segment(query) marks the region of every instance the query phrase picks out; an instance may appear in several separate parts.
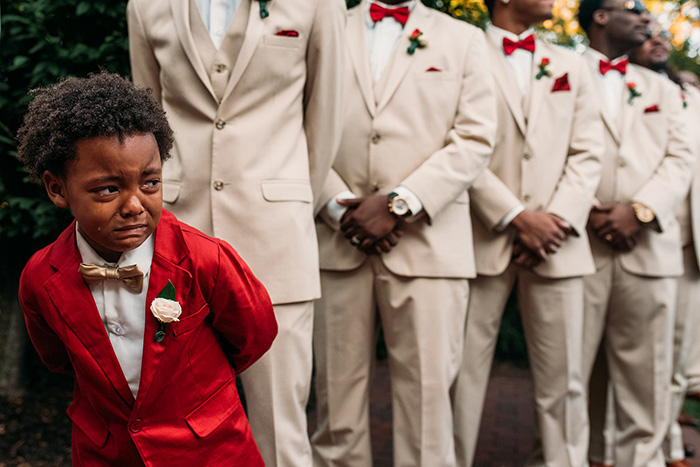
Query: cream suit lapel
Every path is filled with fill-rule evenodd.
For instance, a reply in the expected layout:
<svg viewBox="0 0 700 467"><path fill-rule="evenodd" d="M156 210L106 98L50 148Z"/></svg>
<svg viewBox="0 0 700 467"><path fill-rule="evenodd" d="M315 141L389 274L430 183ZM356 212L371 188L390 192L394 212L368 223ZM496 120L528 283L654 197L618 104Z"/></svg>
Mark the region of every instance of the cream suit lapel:
<svg viewBox="0 0 700 467"><path fill-rule="evenodd" d="M544 58L552 59L547 54L544 43L538 40L536 44L535 52L533 54L533 59L530 80L530 86L525 105L526 113L528 122L536 122L544 100L548 98L553 85L554 73L550 70L555 67L553 63L546 68L550 71L550 76L544 75L537 79L539 71L539 65ZM562 69L558 65L556 69Z"/></svg>
<svg viewBox="0 0 700 467"><path fill-rule="evenodd" d="M641 78L634 68L631 64L627 69L627 73L624 80L624 87L622 95L622 101L620 104L620 110L618 116L618 125L620 137L623 141L627 137L633 122L636 114L640 113L639 105L642 105L641 96L634 99L629 103L630 91L628 87L632 83L639 87ZM643 93L645 91L641 89L639 91Z"/></svg>
<svg viewBox="0 0 700 467"><path fill-rule="evenodd" d="M361 91L364 100L371 116L374 117L376 113L376 106L373 88L373 80L368 53L368 49L365 19L365 12L364 3L348 11L349 15L346 30L347 45L353 69Z"/></svg>
<svg viewBox="0 0 700 467"><path fill-rule="evenodd" d="M197 75L211 95L213 99L217 100L216 95L210 81L208 74L200 56L199 55L190 29L189 4L189 0L170 0L171 8L177 34L184 51Z"/></svg>
<svg viewBox="0 0 700 467"><path fill-rule="evenodd" d="M591 67L594 78L594 86L597 100L602 103L600 107L600 111L601 117L606 127L616 143L619 145L621 140L618 125L609 112L598 69L598 60L592 55L588 54L584 54L588 62Z"/></svg>
<svg viewBox="0 0 700 467"><path fill-rule="evenodd" d="M230 79L222 100L226 100L230 95L239 81L252 58L257 47L263 35L265 23L265 19L260 17L258 5L251 4L249 10L249 16L246 30L241 48L231 73ZM270 1L267 5L271 15L274 14L274 6L277 1ZM244 1L252 2L255 0L245 0Z"/></svg>
<svg viewBox="0 0 700 467"><path fill-rule="evenodd" d="M512 71L507 63L503 54L502 47L494 43L490 36L487 41L491 50L491 56L495 58L491 61L494 79L509 108L514 119L523 137L526 133L526 127L523 110L523 98Z"/></svg>
<svg viewBox="0 0 700 467"><path fill-rule="evenodd" d="M387 74L386 81L378 101L377 112L379 112L386 106L393 96L408 71L409 67L415 60L416 56L427 51L427 47L423 49L417 49L413 55L408 54L407 50L410 43L408 37L413 31L417 29L424 33L425 37L429 39L431 33L430 26L432 24L435 12L430 11L430 9L418 1L410 15L408 20L404 27L403 34L399 40L390 62L382 73Z"/></svg>

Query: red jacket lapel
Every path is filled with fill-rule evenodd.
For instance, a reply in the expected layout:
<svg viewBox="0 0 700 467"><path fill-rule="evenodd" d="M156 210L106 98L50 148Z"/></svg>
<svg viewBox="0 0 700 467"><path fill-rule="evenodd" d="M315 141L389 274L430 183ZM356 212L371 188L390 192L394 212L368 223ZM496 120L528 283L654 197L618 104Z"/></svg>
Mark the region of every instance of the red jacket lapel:
<svg viewBox="0 0 700 467"><path fill-rule="evenodd" d="M177 323L169 324L165 330L165 338L160 342L156 342L154 336L158 329L158 322L150 311L150 305L169 280L174 284L177 300L182 306L182 318L195 311L187 301L192 283L191 273L179 265L189 253L179 225L174 216L166 211L164 211L155 234L155 246L145 309L145 329L143 354L139 389L134 412L150 402L160 393L169 380L167 374L177 362L181 350L180 346L171 346L173 338L173 328Z"/></svg>
<svg viewBox="0 0 700 467"><path fill-rule="evenodd" d="M57 271L44 285L48 294L55 306L58 312L78 339L100 366L105 376L128 405L133 406L134 399L112 347L89 288L78 271L81 257L76 245L75 232L75 221L65 230L54 244L49 255L50 264Z"/></svg>

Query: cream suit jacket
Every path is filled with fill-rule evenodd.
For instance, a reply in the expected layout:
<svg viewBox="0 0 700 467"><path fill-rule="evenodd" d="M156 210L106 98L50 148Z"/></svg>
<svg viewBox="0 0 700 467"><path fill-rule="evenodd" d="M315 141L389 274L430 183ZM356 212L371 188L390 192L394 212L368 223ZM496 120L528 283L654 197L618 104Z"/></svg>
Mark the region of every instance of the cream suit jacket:
<svg viewBox="0 0 700 467"><path fill-rule="evenodd" d="M415 193L422 202L425 218L405 223L403 236L396 247L382 257L385 266L394 274L405 276L468 278L475 275L468 197L466 190L487 165L492 148L496 123L494 95L491 86L489 63L483 31L423 5L418 1L404 28L404 32L378 82L373 83L368 55L364 3L349 11L347 29L346 114L340 149L321 196L324 203L343 190L349 190L358 196L387 194L399 185L404 185ZM358 268L368 258L351 245L341 232L330 227L318 216L317 221L322 269L340 271ZM409 35L418 28L428 40L427 47L416 50L414 55L408 55Z"/></svg>
<svg viewBox="0 0 700 467"><path fill-rule="evenodd" d="M244 37L223 96L219 102L211 83L209 70L205 68L192 35L189 0L131 0L128 5L130 52L134 82L151 88L162 105L175 132L173 158L164 165L164 204L182 220L214 236L223 238L233 245L268 289L274 304L312 300L320 296L317 243L313 221L313 203L323 184L338 146L342 113L339 96L342 91L342 35L345 11L342 0L277 0L268 2L269 17L261 19L257 1L251 0ZM298 37L278 35L279 31L295 31Z"/></svg>
<svg viewBox="0 0 700 467"><path fill-rule="evenodd" d="M499 276L510 264L516 231L509 227L499 233L496 228L507 213L521 204L528 210L550 212L567 221L575 231L549 259L536 267L533 271L542 277L555 278L579 276L593 273L595 269L585 228L589 212L600 177L603 144L601 136L603 129L591 75L587 65L580 56L566 49L537 40L534 54L528 95L524 98L500 47L488 40L492 61L493 78L496 83L499 122L496 139L497 143L488 168L476 181L469 191L474 222L474 241L478 274ZM547 67L551 74L537 79L540 64L544 58L549 60Z"/></svg>
<svg viewBox="0 0 700 467"><path fill-rule="evenodd" d="M700 132L696 130L700 127L700 90L691 86L682 91L685 104L684 119L686 120L691 139L692 149L697 159L700 152ZM696 253L696 259L700 269L700 167L697 167L697 161L691 186L688 199L689 203L689 222L693 246Z"/></svg>
<svg viewBox="0 0 700 467"><path fill-rule="evenodd" d="M695 166L683 113L680 93L674 83L652 71L630 64L625 78L626 87L632 83L640 95L629 103L630 91L624 88L617 120L612 119L606 106L602 106L601 113L605 128L604 134L605 148L601 181L596 193L597 203L620 203L638 201L653 209L661 231L657 232L650 228L643 228L637 240L637 246L630 252L618 254L591 232L589 236L596 266L600 270L617 256L623 269L629 273L651 277L679 276L683 273L680 231L675 215L677 209L688 193ZM601 82L595 78L599 102L605 102ZM586 56L592 72L596 73L598 62L590 56Z"/></svg>

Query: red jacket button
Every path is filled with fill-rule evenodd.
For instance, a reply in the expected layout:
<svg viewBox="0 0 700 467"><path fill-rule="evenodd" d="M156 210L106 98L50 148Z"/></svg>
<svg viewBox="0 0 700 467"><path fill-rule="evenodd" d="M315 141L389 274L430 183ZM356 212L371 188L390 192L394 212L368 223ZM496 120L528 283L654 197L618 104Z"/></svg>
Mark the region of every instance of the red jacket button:
<svg viewBox="0 0 700 467"><path fill-rule="evenodd" d="M143 423L141 419L137 419L132 422L131 422L129 426L129 430L133 433L138 433L143 427Z"/></svg>

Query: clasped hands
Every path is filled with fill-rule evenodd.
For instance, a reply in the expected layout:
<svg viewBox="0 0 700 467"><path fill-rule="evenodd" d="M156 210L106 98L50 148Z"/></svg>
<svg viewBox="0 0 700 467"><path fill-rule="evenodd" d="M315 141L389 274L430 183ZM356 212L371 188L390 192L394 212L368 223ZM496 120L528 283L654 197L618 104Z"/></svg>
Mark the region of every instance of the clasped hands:
<svg viewBox="0 0 700 467"><path fill-rule="evenodd" d="M517 238L513 248L513 262L523 267L532 268L545 261L559 249L564 241L572 230L569 224L559 217L550 213L524 210L511 221L517 232Z"/></svg>
<svg viewBox="0 0 700 467"><path fill-rule="evenodd" d="M593 207L589 216L588 225L598 238L607 244L613 249L620 252L627 252L632 250L636 246L638 235L641 229L641 225L636 216L634 210L630 204L602 204Z"/></svg>
<svg viewBox="0 0 700 467"><path fill-rule="evenodd" d="M397 218L388 211L388 200L386 196L376 195L366 197L350 199L338 199L338 204L348 208L341 220L341 230L352 245L367 254L377 254L386 253L396 246L403 233L399 228L401 224Z"/></svg>

